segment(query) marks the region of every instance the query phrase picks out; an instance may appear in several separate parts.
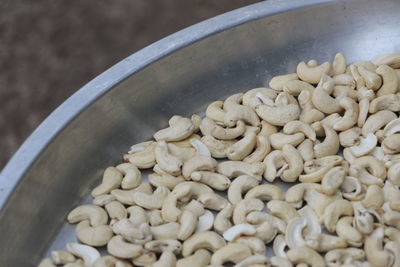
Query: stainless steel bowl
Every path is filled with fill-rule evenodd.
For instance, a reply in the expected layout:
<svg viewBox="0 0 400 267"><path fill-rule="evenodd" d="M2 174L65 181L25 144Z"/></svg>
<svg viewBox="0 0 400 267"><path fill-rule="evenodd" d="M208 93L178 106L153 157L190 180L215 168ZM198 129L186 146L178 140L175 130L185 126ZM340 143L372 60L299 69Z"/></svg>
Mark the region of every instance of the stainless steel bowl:
<svg viewBox="0 0 400 267"><path fill-rule="evenodd" d="M190 27L153 44L125 59L90 82L56 109L34 132L21 147L2 172L0 178L0 241L0 266L35 266L50 246L65 222L65 215L72 207L85 199L93 186L100 181L103 168L121 162L121 155L133 143L149 139L154 131L166 125L167 118L174 114L188 115L201 110L212 100L220 99L230 94L263 85L273 75L294 71L297 61L315 58L320 61L330 60L337 51L345 53L350 61L369 59L376 54L400 50L400 0L364 0L342 1L310 0L301 1L279 0L270 0L230 12Z"/></svg>

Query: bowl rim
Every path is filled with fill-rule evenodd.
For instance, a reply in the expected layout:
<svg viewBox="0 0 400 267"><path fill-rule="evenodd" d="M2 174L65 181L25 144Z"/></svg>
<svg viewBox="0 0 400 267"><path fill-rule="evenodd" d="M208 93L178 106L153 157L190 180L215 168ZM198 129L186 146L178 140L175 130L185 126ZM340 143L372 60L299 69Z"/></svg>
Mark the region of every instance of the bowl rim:
<svg viewBox="0 0 400 267"><path fill-rule="evenodd" d="M116 85L140 70L180 49L212 35L240 25L272 15L298 9L331 2L336 0L305 0L301 1L283 0L269 0L236 9L198 23L170 35L136 52L117 63L93 79L68 98L47 117L32 133L23 143L1 171L0 176L0 211L4 208L13 192L35 161L46 147L52 142L71 121L92 104Z"/></svg>

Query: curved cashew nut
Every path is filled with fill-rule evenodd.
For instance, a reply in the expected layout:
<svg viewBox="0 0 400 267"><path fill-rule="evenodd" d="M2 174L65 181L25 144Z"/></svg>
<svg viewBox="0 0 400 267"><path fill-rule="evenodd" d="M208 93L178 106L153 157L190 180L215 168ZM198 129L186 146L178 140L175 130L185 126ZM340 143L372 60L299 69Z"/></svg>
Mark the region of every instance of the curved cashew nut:
<svg viewBox="0 0 400 267"><path fill-rule="evenodd" d="M314 159L314 152L313 148L314 144L310 139L305 139L304 141L297 146L297 149L304 161L309 161L313 159Z"/></svg>
<svg viewBox="0 0 400 267"><path fill-rule="evenodd" d="M109 203L115 200L116 200L115 196L114 196L110 194L103 194L105 195L100 195L94 198L92 203L98 206L104 206Z"/></svg>
<svg viewBox="0 0 400 267"><path fill-rule="evenodd" d="M275 185L267 184L263 184L261 185L255 186L246 193L245 198L245 199L252 198L259 199L263 201L276 200L283 200L284 198L284 194L280 187L279 187Z"/></svg>
<svg viewBox="0 0 400 267"><path fill-rule="evenodd" d="M280 175L288 166L286 163L283 152L279 150L274 150L266 156L263 163L265 164L265 171L263 175L266 180L270 182L273 182L277 176L281 176ZM279 171L277 169L281 168Z"/></svg>
<svg viewBox="0 0 400 267"><path fill-rule="evenodd" d="M193 255L183 258L178 260L177 263L176 267L185 267L189 266L194 267L201 267L205 266L210 263L211 257L211 253L204 249L199 249L195 251Z"/></svg>
<svg viewBox="0 0 400 267"><path fill-rule="evenodd" d="M311 93L311 95L315 88L310 84L306 82L299 80L289 80L291 81L286 81L283 86L283 91L288 93L294 96L296 96L300 95L302 91L307 91Z"/></svg>
<svg viewBox="0 0 400 267"><path fill-rule="evenodd" d="M197 226L197 217L193 212L186 210L182 212L182 213L179 220L180 220L180 226L178 234L178 238L183 241L190 237L195 231Z"/></svg>
<svg viewBox="0 0 400 267"><path fill-rule="evenodd" d="M169 127L158 131L153 136L156 141L162 141L160 140L169 141L180 141L185 139L191 135L192 135L195 129L195 127L193 123L190 119L175 115L169 121Z"/></svg>
<svg viewBox="0 0 400 267"><path fill-rule="evenodd" d="M166 172L175 175L179 174L181 170L181 167L183 164L182 160L175 156L170 153L169 154L167 143L164 141L158 141L155 148L155 153L156 161L159 167Z"/></svg>
<svg viewBox="0 0 400 267"><path fill-rule="evenodd" d="M255 88L246 92L243 96L243 105L250 106L251 108L255 108L257 106L261 104L268 104L273 105L275 99L277 95L275 91L271 89L267 88Z"/></svg>
<svg viewBox="0 0 400 267"><path fill-rule="evenodd" d="M190 255L195 251L204 248L210 250L214 252L225 245L226 243L224 239L221 236L214 232L210 231L204 231L202 232L198 232L194 234L186 240L183 243L182 250L182 254L185 258L186 257Z"/></svg>
<svg viewBox="0 0 400 267"><path fill-rule="evenodd" d="M306 243L309 247L314 249L319 252L327 252L334 249L342 248L346 248L348 245L345 239L342 238L337 236L320 233L321 234L307 236L306 239Z"/></svg>
<svg viewBox="0 0 400 267"><path fill-rule="evenodd" d="M332 168L342 163L343 162L343 158L339 156L335 155L330 155L332 156L328 156L309 161L304 163L304 172L307 174L303 174L299 176L299 180L302 182L320 182L325 174Z"/></svg>
<svg viewBox="0 0 400 267"><path fill-rule="evenodd" d="M325 259L329 267L344 266L342 265L356 260L360 260L365 257L365 253L362 249L352 248L347 248L343 249L335 249L330 251L325 254Z"/></svg>
<svg viewBox="0 0 400 267"><path fill-rule="evenodd" d="M257 186L258 185L260 181L253 177L248 175L242 175L233 180L229 188L228 187L227 195L228 199L232 204L236 204L242 200L242 194L246 192L252 188Z"/></svg>
<svg viewBox="0 0 400 267"><path fill-rule="evenodd" d="M149 174L148 177L149 183L155 187L159 187L162 186L168 188L169 190L173 190L175 186L182 182L186 181L185 180L182 176L178 176L178 177L171 175L167 173L163 174L151 173L153 174Z"/></svg>
<svg viewBox="0 0 400 267"><path fill-rule="evenodd" d="M387 177L390 182L395 185L398 186L400 185L400 162L397 163L392 165L388 170Z"/></svg>
<svg viewBox="0 0 400 267"><path fill-rule="evenodd" d="M175 254L170 251L164 251L159 258L158 261L153 263L154 264L148 265L151 267L175 267L176 265L177 260Z"/></svg>
<svg viewBox="0 0 400 267"><path fill-rule="evenodd" d="M252 153L243 159L243 162L249 163L260 162L267 156L271 149L270 143L268 139L264 136L260 134L259 134L256 139L256 148L253 153Z"/></svg>
<svg viewBox="0 0 400 267"><path fill-rule="evenodd" d="M286 82L294 80L298 80L298 75L295 73L290 73L292 74L279 75L272 78L269 83L270 88L271 88L277 91L282 91Z"/></svg>
<svg viewBox="0 0 400 267"><path fill-rule="evenodd" d="M119 258L127 259L134 258L140 255L143 249L141 245L129 243L123 240L122 236L118 235L117 235L113 237L112 237L110 241L108 242L107 247L107 251L112 255Z"/></svg>
<svg viewBox="0 0 400 267"><path fill-rule="evenodd" d="M233 241L236 243L238 243L243 244L249 247L252 252L252 254L258 254L263 255L266 253L267 249L265 244L264 241L257 237L251 236L240 236Z"/></svg>
<svg viewBox="0 0 400 267"><path fill-rule="evenodd" d="M169 156L174 156L172 157L176 158L181 161L181 163L188 160L196 155L197 147L193 146L195 148L178 145L177 146L178 141L174 143L168 143L167 146L166 152L165 154ZM190 139L191 144L192 143L197 142L195 141L202 143L197 139L194 138ZM204 145L206 151L205 152L205 153L209 152L206 155L210 156L210 154L207 147ZM161 141L157 143L161 143L165 141ZM159 168L160 167L159 165L161 164L158 164ZM179 171L176 172L179 173ZM197 153L200 154L202 153ZM178 162L180 161L175 161Z"/></svg>
<svg viewBox="0 0 400 267"><path fill-rule="evenodd" d="M338 100L337 99L332 97L323 87L324 86L317 86L317 88L313 91L312 98L312 102L316 109L317 109L322 112L327 114L331 114L339 112L343 109Z"/></svg>
<svg viewBox="0 0 400 267"><path fill-rule="evenodd" d="M299 104L302 109L299 117L300 121L301 121L307 124L310 124L317 121L321 121L325 116L322 112L315 108L313 103L312 102L312 92L314 91L301 91L301 92L298 97Z"/></svg>
<svg viewBox="0 0 400 267"><path fill-rule="evenodd" d="M377 185L369 185L366 191L366 193L364 198L362 201L365 207L369 208L375 206L381 207L383 205L384 201L384 193L381 187Z"/></svg>
<svg viewBox="0 0 400 267"><path fill-rule="evenodd" d="M323 217L326 207L332 203L334 201L338 199L338 195L329 196L321 193L316 190L312 189L308 190L307 190L305 196L304 194L304 199L310 207L314 210L318 217L320 222L322 221L323 223Z"/></svg>
<svg viewBox="0 0 400 267"><path fill-rule="evenodd" d="M244 223L240 224L237 224L233 226L226 230L223 234L223 238L227 241L232 241L239 237L240 236L251 236L255 234L256 233L256 229L253 225Z"/></svg>
<svg viewBox="0 0 400 267"><path fill-rule="evenodd" d="M150 226L157 226L166 223L163 219L162 217L161 210L152 210L148 212L148 214L149 222Z"/></svg>
<svg viewBox="0 0 400 267"><path fill-rule="evenodd" d="M236 142L237 141L231 140L227 141L219 140L215 139L214 137L209 135L204 135L206 136L201 137L201 141L206 145L210 152L212 157L217 158L225 158L226 156L226 150Z"/></svg>
<svg viewBox="0 0 400 267"><path fill-rule="evenodd" d="M305 138L303 133L297 133L290 135L289 135L282 133L275 133L270 136L270 140L271 144L274 149L282 149L285 144L289 144L293 146L296 146L301 143L304 139Z"/></svg>
<svg viewBox="0 0 400 267"><path fill-rule="evenodd" d="M339 219L336 226L336 232L339 237L343 238L346 242L352 246L358 247L362 246L363 242L363 235L354 227L353 226L353 217L349 216L346 216Z"/></svg>
<svg viewBox="0 0 400 267"><path fill-rule="evenodd" d="M364 245L364 248L366 255L367 260L375 266L392 266L392 265L394 261L394 256L388 251L383 249L383 245L384 229L380 227L376 229L370 234L370 235L366 237Z"/></svg>
<svg viewBox="0 0 400 267"><path fill-rule="evenodd" d="M325 266L324 259L314 250L310 248L306 247L298 247L290 249L287 253L288 259L293 263L305 263L312 267L320 267Z"/></svg>
<svg viewBox="0 0 400 267"><path fill-rule="evenodd" d="M223 101L215 101L208 105L208 106L206 110L206 116L211 119L218 122L223 123L226 112L222 107L223 107Z"/></svg>
<svg viewBox="0 0 400 267"><path fill-rule="evenodd" d="M345 73L346 69L346 60L345 56L341 53L337 53L334 58L333 62L332 63L333 74L335 75L339 75Z"/></svg>
<svg viewBox="0 0 400 267"><path fill-rule="evenodd" d="M129 163L122 163L115 167L124 175L124 176L121 183L121 188L127 190L132 189L138 187L141 183L141 173L139 169L134 165Z"/></svg>
<svg viewBox="0 0 400 267"><path fill-rule="evenodd" d="M335 130L333 129L329 126L325 124L322 124L325 133L325 137L324 141L314 146L314 153L316 158L319 158L331 155L335 155L338 151L340 147L339 140L339 138Z"/></svg>
<svg viewBox="0 0 400 267"><path fill-rule="evenodd" d="M370 116L369 116L364 125L362 128L362 134L367 137L368 133L374 133L386 125L391 121L397 118L396 114L391 111L387 110L382 110Z"/></svg>
<svg viewBox="0 0 400 267"><path fill-rule="evenodd" d="M295 217L291 219L288 222L285 234L285 241L289 248L292 248L305 246L305 240L303 236L303 230L307 225L307 220L303 217Z"/></svg>
<svg viewBox="0 0 400 267"><path fill-rule="evenodd" d="M372 156L365 156L355 159L352 165L358 165L367 168L371 173L373 175L378 178L383 179L386 177L387 173L386 168L384 164L381 160L379 160Z"/></svg>
<svg viewBox="0 0 400 267"><path fill-rule="evenodd" d="M133 259L132 260L133 265L136 266L148 266L151 264L156 263L157 259L156 254L153 252L148 251L143 249L143 250L140 255L141 256L136 257Z"/></svg>
<svg viewBox="0 0 400 267"><path fill-rule="evenodd" d="M345 178L346 172L342 166L337 166L339 167L334 167L326 173L322 179L321 184L321 191L326 194L328 195L332 195L336 193L336 192L343 182L344 178Z"/></svg>
<svg viewBox="0 0 400 267"><path fill-rule="evenodd" d="M383 141L382 144L382 148L384 152L388 154L392 154L400 152L400 143L399 139L400 137L400 133L398 133L386 137Z"/></svg>
<svg viewBox="0 0 400 267"><path fill-rule="evenodd" d="M234 206L230 204L229 204L217 214L214 221L214 228L217 232L221 234L223 233L232 226L230 219L232 216L234 208Z"/></svg>
<svg viewBox="0 0 400 267"><path fill-rule="evenodd" d="M223 197L215 193L207 193L199 195L198 200L204 207L209 209L219 211L221 210L229 204L228 200L227 200Z"/></svg>
<svg viewBox="0 0 400 267"><path fill-rule="evenodd" d="M354 126L357 122L359 113L359 105L352 99L348 97L344 97L339 100L339 104L345 109L345 112L342 118L333 125L334 130L339 131L343 131L349 129Z"/></svg>
<svg viewBox="0 0 400 267"><path fill-rule="evenodd" d="M393 94L397 92L398 84L398 80L396 72L390 67L386 65L381 65L376 69L376 73L382 76L383 80L382 88L381 86L379 90L378 89L377 95L378 97L389 94Z"/></svg>
<svg viewBox="0 0 400 267"><path fill-rule="evenodd" d="M150 251L157 253L166 252L164 251L169 251L176 254L180 252L182 248L182 243L176 240L153 240L148 242L144 245L144 248Z"/></svg>
<svg viewBox="0 0 400 267"><path fill-rule="evenodd" d="M332 73L332 67L331 63L327 62L324 63L320 65L313 67L308 66L304 61L298 64L296 70L298 77L302 80L311 84L316 84L320 81L323 76L324 75L328 74L328 75Z"/></svg>
<svg viewBox="0 0 400 267"><path fill-rule="evenodd" d="M400 119L396 119L394 120L393 120L386 125L383 131L383 135L386 137L397 133L400 132Z"/></svg>
<svg viewBox="0 0 400 267"><path fill-rule="evenodd" d="M229 97L225 100L223 107L226 112L224 119L225 125L230 126L234 126L238 120L242 120L252 126L259 126L260 121L256 113L252 108L248 106L240 105L242 98L243 94L239 93L241 94L236 94Z"/></svg>
<svg viewBox="0 0 400 267"><path fill-rule="evenodd" d="M321 185L317 183L301 183L294 185L289 188L288 189L285 194L285 201L295 207L298 208L302 206L304 196L307 190L315 189L316 190L321 190Z"/></svg>
<svg viewBox="0 0 400 267"><path fill-rule="evenodd" d="M302 133L309 139L312 141L315 141L316 139L316 134L314 129L309 125L301 121L295 120L297 121L292 121L285 124L283 129L283 133L288 134L292 134L301 132Z"/></svg>
<svg viewBox="0 0 400 267"><path fill-rule="evenodd" d="M227 190L231 183L230 179L225 176L224 175L213 172L205 171L195 171L197 172L192 172L190 178L194 181L203 183L217 190Z"/></svg>
<svg viewBox="0 0 400 267"><path fill-rule="evenodd" d="M248 199L244 199L237 203L233 211L232 219L234 224L236 225L237 224L246 223L246 218L247 214L253 211L259 211L263 210L264 206L264 204L261 200L252 198L246 198Z"/></svg>
<svg viewBox="0 0 400 267"><path fill-rule="evenodd" d="M240 120L239 119L236 123L236 127L232 128L224 128L216 124L215 125L211 130L211 135L216 138L222 140L231 140L236 138L240 136L245 132L246 128L246 126L244 122Z"/></svg>
<svg viewBox="0 0 400 267"><path fill-rule="evenodd" d="M378 140L376 136L372 133L368 133L366 137L364 138L360 138L360 142L359 145L350 147L350 149L352 153L355 157L360 157L368 154L376 147Z"/></svg>
<svg viewBox="0 0 400 267"><path fill-rule="evenodd" d="M257 140L257 135L255 130L251 129L247 129L245 134L243 138L242 139L238 141L226 150L226 154L229 160L242 160L252 152L256 144Z"/></svg>
<svg viewBox="0 0 400 267"><path fill-rule="evenodd" d="M155 142L151 141L148 142L140 143L131 147L131 149L128 153L123 156L123 158L125 162L129 162L137 167L137 168L144 169L153 167L156 163L154 149L155 151Z"/></svg>
<svg viewBox="0 0 400 267"><path fill-rule="evenodd" d="M171 223L166 223L161 225L155 226L150 227L150 230L154 240L159 240L174 239L178 239L178 234L180 225L178 224L180 223L173 222L169 222Z"/></svg>
<svg viewBox="0 0 400 267"><path fill-rule="evenodd" d="M300 217L299 213L296 210L296 209L286 202L285 201L277 200L272 200L267 203L267 207L270 211L271 214L281 219L287 223L293 218L298 217Z"/></svg>
<svg viewBox="0 0 400 267"><path fill-rule="evenodd" d="M232 262L236 264L242 261L251 256L251 252L250 248L243 244L237 243L230 243L215 251L211 258L211 264L216 265L222 265L227 262Z"/></svg>
<svg viewBox="0 0 400 267"><path fill-rule="evenodd" d="M255 110L259 117L271 124L277 126L283 126L287 123L291 121L295 120L299 117L300 113L300 109L298 105L299 104L290 104L286 105L280 106L275 106L261 105L257 106Z"/></svg>
<svg viewBox="0 0 400 267"><path fill-rule="evenodd" d="M160 186L150 195L145 193L139 192L134 192L132 196L133 199L136 204L144 208L149 209L157 209L161 208L165 200L170 192L167 187Z"/></svg>
<svg viewBox="0 0 400 267"><path fill-rule="evenodd" d="M253 255L249 257L248 257L237 264L236 263L235 267L245 267L262 266L267 266L270 262L268 258L264 255Z"/></svg>
<svg viewBox="0 0 400 267"><path fill-rule="evenodd" d="M283 156L288 165L288 169L284 170L281 176L281 179L286 182L294 182L299 176L302 173L303 169L303 160L301 155L298 150L291 145L287 144L283 146L282 150Z"/></svg>
<svg viewBox="0 0 400 267"><path fill-rule="evenodd" d="M108 218L106 211L102 208L98 206L94 205L81 205L83 206L79 206L74 209L68 214L67 219L69 223L76 223L85 220L89 220L90 224L91 225L95 227L98 226L107 224Z"/></svg>
<svg viewBox="0 0 400 267"><path fill-rule="evenodd" d="M213 171L217 166L218 162L213 158L201 155L197 155L184 163L182 169L182 173L185 178L189 178L191 174L192 173L196 171Z"/></svg>
<svg viewBox="0 0 400 267"><path fill-rule="evenodd" d="M387 95L383 95L371 100L369 107L369 112L371 113L375 113L382 110L388 110L393 112L397 112L400 111L400 95L398 94L385 94Z"/></svg>
<svg viewBox="0 0 400 267"><path fill-rule="evenodd" d="M115 219L119 220L123 219L127 217L127 211L124 205L119 202L114 200L110 202L105 205L105 208L108 214L111 219Z"/></svg>
<svg viewBox="0 0 400 267"><path fill-rule="evenodd" d="M117 168L113 167L108 167L105 171L103 175L102 183L100 185L93 189L91 193L92 197L96 197L104 194L108 194L110 192L114 189L117 189L120 185L123 177L122 176L121 172L119 172Z"/></svg>
<svg viewBox="0 0 400 267"><path fill-rule="evenodd" d="M260 180L265 168L265 166L262 162L249 163L238 161L223 161L225 162L218 163L217 170L217 172L226 176L229 178L232 178L237 177L241 175L247 175L252 176Z"/></svg>
<svg viewBox="0 0 400 267"><path fill-rule="evenodd" d="M328 205L325 210L323 215L324 219L324 224L326 228L329 232L331 232L335 231L337 222L341 216L345 216L343 215L349 216L353 215L354 210L352 205L349 201L342 199L337 199Z"/></svg>
<svg viewBox="0 0 400 267"><path fill-rule="evenodd" d="M380 76L379 75L363 66L358 66L357 69L359 73L362 77L364 79L365 85L368 89L375 90L379 89L380 88L382 84L382 80Z"/></svg>
<svg viewBox="0 0 400 267"><path fill-rule="evenodd" d="M72 263L76 261L76 260L75 256L71 253L66 251L60 250L56 251L52 251L51 254L51 259L52 261L50 266L54 266L54 264L60 265L63 264ZM39 266L41 266L40 264Z"/></svg>
<svg viewBox="0 0 400 267"><path fill-rule="evenodd" d="M95 248L77 243L67 243L66 247L69 252L78 257L82 259L83 259L84 265L86 267L92 266L95 261L99 258L100 258L100 254Z"/></svg>

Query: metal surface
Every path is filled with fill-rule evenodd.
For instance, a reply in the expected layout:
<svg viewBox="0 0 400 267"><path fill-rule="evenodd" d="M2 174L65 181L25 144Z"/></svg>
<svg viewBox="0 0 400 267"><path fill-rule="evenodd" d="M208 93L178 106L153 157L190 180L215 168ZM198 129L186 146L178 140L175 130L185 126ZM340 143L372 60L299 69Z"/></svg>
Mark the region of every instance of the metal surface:
<svg viewBox="0 0 400 267"><path fill-rule="evenodd" d="M375 55L400 49L400 0L378 0L329 1L317 0L295 1L275 1L271 0L234 11L193 26L170 36L138 52L119 63L89 83L52 113L21 147L0 175L0 237L0 266L35 266L63 225L66 212L86 198L91 188L100 181L103 168L121 161L121 156L131 144L150 138L153 132L166 124L167 118L173 114L188 115L204 108L207 103L233 93L263 85L272 75L294 71L297 61L314 58L320 61L332 59L334 54L339 51L345 53L350 61L368 59Z"/></svg>

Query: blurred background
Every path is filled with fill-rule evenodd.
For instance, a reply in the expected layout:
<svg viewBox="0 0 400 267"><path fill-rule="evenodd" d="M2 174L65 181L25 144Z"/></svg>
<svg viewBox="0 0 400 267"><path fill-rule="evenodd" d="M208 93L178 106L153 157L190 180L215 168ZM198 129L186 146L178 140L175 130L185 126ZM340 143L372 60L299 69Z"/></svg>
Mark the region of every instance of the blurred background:
<svg viewBox="0 0 400 267"><path fill-rule="evenodd" d="M256 0L126 0L87 0L79 1L45 0L0 0L0 170L31 132L59 105L83 85L102 72L122 59L151 43L181 29L203 20L234 9L257 2Z"/></svg>

